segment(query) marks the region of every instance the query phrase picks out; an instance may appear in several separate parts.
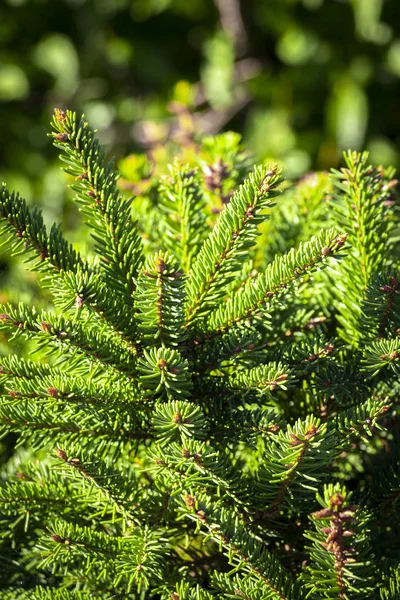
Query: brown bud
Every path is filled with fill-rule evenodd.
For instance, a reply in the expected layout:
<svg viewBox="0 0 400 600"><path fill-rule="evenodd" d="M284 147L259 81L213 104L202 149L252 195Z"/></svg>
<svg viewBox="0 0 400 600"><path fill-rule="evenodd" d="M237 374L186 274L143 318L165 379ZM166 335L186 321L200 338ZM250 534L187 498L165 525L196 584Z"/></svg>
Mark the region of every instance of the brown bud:
<svg viewBox="0 0 400 600"><path fill-rule="evenodd" d="M84 303L84 299L80 296L78 294L75 299L75 306L77 310L81 309L83 307Z"/></svg>
<svg viewBox="0 0 400 600"><path fill-rule="evenodd" d="M190 452L186 449L183 449L182 452L183 457L187 459L191 457L191 456Z"/></svg>
<svg viewBox="0 0 400 600"><path fill-rule="evenodd" d="M199 465L201 465L201 455L200 455L196 453L193 456L194 462Z"/></svg>
<svg viewBox="0 0 400 600"><path fill-rule="evenodd" d="M174 415L173 419L174 423L178 424L182 423L182 416L180 412L176 412Z"/></svg>
<svg viewBox="0 0 400 600"><path fill-rule="evenodd" d="M47 393L52 397L57 398L59 390L58 390L54 387L51 387L47 388Z"/></svg>
<svg viewBox="0 0 400 600"><path fill-rule="evenodd" d="M334 515L333 511L329 508L325 508L318 511L312 513L312 516L316 519L323 519L332 517Z"/></svg>
<svg viewBox="0 0 400 600"><path fill-rule="evenodd" d="M342 494L336 493L330 498L330 502L332 506L342 506L344 502L344 497Z"/></svg>
<svg viewBox="0 0 400 600"><path fill-rule="evenodd" d="M206 513L204 510L198 510L196 514L201 521L205 523L207 522Z"/></svg>
<svg viewBox="0 0 400 600"><path fill-rule="evenodd" d="M61 133L54 135L54 139L61 142L65 142L69 141L69 137L68 133Z"/></svg>
<svg viewBox="0 0 400 600"><path fill-rule="evenodd" d="M62 539L58 534L52 534L51 537L53 540L54 541L61 544L64 543L66 543L66 541L63 537Z"/></svg>
<svg viewBox="0 0 400 600"><path fill-rule="evenodd" d="M315 436L318 432L318 429L314 424L307 426L305 434L308 439Z"/></svg>
<svg viewBox="0 0 400 600"><path fill-rule="evenodd" d="M270 432L274 433L278 431L279 431L280 427L278 425L274 424L267 426L267 431Z"/></svg>
<svg viewBox="0 0 400 600"><path fill-rule="evenodd" d="M190 495L186 495L184 500L185 500L186 507L191 509L195 507L195 499L194 497Z"/></svg>
<svg viewBox="0 0 400 600"><path fill-rule="evenodd" d="M294 434L290 434L290 439L289 446L291 447L295 447L300 445L304 442Z"/></svg>
<svg viewBox="0 0 400 600"><path fill-rule="evenodd" d="M52 328L51 324L50 324L46 322L41 322L41 326L42 330L46 333L50 333L52 332Z"/></svg>
<svg viewBox="0 0 400 600"><path fill-rule="evenodd" d="M329 256L332 252L332 250L327 246L326 246L321 249L321 254L324 256Z"/></svg>
<svg viewBox="0 0 400 600"><path fill-rule="evenodd" d="M158 363L158 366L161 371L165 371L167 367L168 363L167 362L163 357Z"/></svg>
<svg viewBox="0 0 400 600"><path fill-rule="evenodd" d="M54 110L54 115L57 121L62 124L65 120L66 116L66 114L62 109L56 108Z"/></svg>
<svg viewBox="0 0 400 600"><path fill-rule="evenodd" d="M61 449L56 449L55 451L55 455L62 460L66 462L68 461L68 459L67 455L65 451Z"/></svg>

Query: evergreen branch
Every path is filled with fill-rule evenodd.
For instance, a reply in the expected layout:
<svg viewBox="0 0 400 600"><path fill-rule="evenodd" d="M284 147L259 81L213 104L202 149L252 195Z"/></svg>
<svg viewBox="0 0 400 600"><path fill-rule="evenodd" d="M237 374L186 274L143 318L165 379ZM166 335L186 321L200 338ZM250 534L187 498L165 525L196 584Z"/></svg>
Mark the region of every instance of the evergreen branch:
<svg viewBox="0 0 400 600"><path fill-rule="evenodd" d="M398 326L400 322L400 290L399 277L396 271L384 272L374 276L371 282L367 287L364 299L361 306L362 315L360 321L363 341L371 341L385 337L394 337L397 332Z"/></svg>
<svg viewBox="0 0 400 600"><path fill-rule="evenodd" d="M48 235L41 212L35 208L31 210L27 205L25 200L15 193L10 194L3 184L0 189L0 218L3 225L3 230L10 235L4 242L4 246L11 244L14 255L22 254L33 263L33 269L57 278L56 295L60 296L67 309L74 305L79 309L85 303L111 326L116 332L128 334L132 337L134 332L132 320L118 318L113 303L101 289L99 274L88 265L65 239L61 232L60 226L53 225Z"/></svg>
<svg viewBox="0 0 400 600"><path fill-rule="evenodd" d="M71 403L77 403L83 406L92 405L104 405L111 406L116 404L120 407L124 405L132 407L133 402L137 407L137 404L140 400L136 393L136 397L130 398L125 396L133 393L132 387L128 388L117 381L113 384L112 389L105 389L104 383L95 383L87 380L86 378L65 376L61 373L59 376L45 377L31 377L26 380L20 377L16 379L8 377L7 386L8 393L11 397L19 399L30 398L53 400L56 404Z"/></svg>
<svg viewBox="0 0 400 600"><path fill-rule="evenodd" d="M204 415L200 408L192 403L180 401L171 401L157 406L153 414L152 424L157 436L157 440L163 445L177 440L182 440L193 437L198 439L202 439L206 437L208 432L208 425Z"/></svg>
<svg viewBox="0 0 400 600"><path fill-rule="evenodd" d="M97 272L97 269L91 269L87 268L83 270L79 268L74 272L68 272L63 275L63 286L59 288L56 281L51 287L55 305L63 312L74 306L77 316L81 313L83 308L88 308L98 319L100 324L106 324L120 338L122 343L136 355L137 351L135 343L137 332L137 325L133 310L129 311L125 310L125 304L119 294L110 294L107 282L102 274Z"/></svg>
<svg viewBox="0 0 400 600"><path fill-rule="evenodd" d="M248 251L253 245L258 234L257 227L266 217L261 214L263 210L271 206L271 199L279 193L278 187L282 180L280 170L275 166L271 166L266 169L258 166L239 188L221 214L219 219L209 236L203 244L188 276L187 291L188 299L186 324L191 325L195 320L205 316L215 304L221 300L225 293L225 286L236 277L236 273L248 255Z"/></svg>
<svg viewBox="0 0 400 600"><path fill-rule="evenodd" d="M4 485L0 487L0 500L1 512L4 514L14 514L16 508L21 509L28 512L33 510L33 508L42 507L48 510L49 505L58 504L66 505L68 501L65 497L65 488L60 494L60 486L45 482L36 483L32 482L19 481L18 483L14 483L8 482Z"/></svg>
<svg viewBox="0 0 400 600"><path fill-rule="evenodd" d="M368 400L360 405L356 405L346 410L341 411L332 419L328 425L328 429L333 429L338 434L345 445L355 437L371 436L374 429L382 429L378 421L388 412L390 404L387 400L376 399L374 398Z"/></svg>
<svg viewBox="0 0 400 600"><path fill-rule="evenodd" d="M392 370L396 376L400 374L400 339L386 340L382 339L374 342L364 348L362 362L367 373L371 371L371 376L376 376L383 368L387 367L387 371Z"/></svg>
<svg viewBox="0 0 400 600"><path fill-rule="evenodd" d="M239 393L245 396L253 392L260 396L271 396L271 392L282 389L285 390L293 384L295 380L292 369L286 365L279 363L270 363L247 370L238 370L225 378L225 385L233 392Z"/></svg>
<svg viewBox="0 0 400 600"><path fill-rule="evenodd" d="M257 408L252 410L250 409L240 408L232 411L227 419L223 421L217 418L212 423L212 436L215 438L214 443L221 443L221 435L222 437L222 445L225 445L227 438L229 441L234 433L234 439L238 441L243 441L254 446L258 437L268 437L273 436L279 431L282 426L282 419L272 408L264 409Z"/></svg>
<svg viewBox="0 0 400 600"><path fill-rule="evenodd" d="M113 600L115 597L114 593L110 592L108 593L103 591L97 592L90 590L90 592L74 590L68 590L64 588L53 588L37 586L34 590L31 590L27 593L32 600L91 600L92 598L96 598L106 600Z"/></svg>
<svg viewBox="0 0 400 600"><path fill-rule="evenodd" d="M374 587L374 580L372 576L372 558L367 535L368 527L366 520L358 510L358 506L348 504L349 496L340 484L325 486L323 496L316 496L323 509L315 512L310 516L317 532L307 532L305 536L314 543L310 550L311 565L307 567L304 577L307 586L312 594L317 592L320 598L346 600L350 597L356 600L361 600L373 597ZM352 538L350 547L347 542L347 538ZM361 521L365 521L361 529Z"/></svg>
<svg viewBox="0 0 400 600"><path fill-rule="evenodd" d="M231 573L214 572L211 576L211 580L214 587L222 597L239 598L242 600L264 600L269 597L265 595L265 586L263 586L262 581L258 580L251 574L241 575L237 574L233 577ZM298 587L293 586L287 597L294 600L298 600L303 597Z"/></svg>
<svg viewBox="0 0 400 600"><path fill-rule="evenodd" d="M337 279L341 281L339 287L334 287L333 291L338 299L339 319L342 326L341 335L348 342L354 345L359 345L360 333L361 304L372 277L390 265L387 258L391 240L390 231L393 226L389 216L392 209L387 202L398 182L393 179L394 170L390 168L386 170L381 167L374 168L368 165L368 153L361 154L348 152L344 157L347 166L339 171L332 171L332 178L335 190L333 205L338 224L349 236L348 240L351 247L348 257L339 270Z"/></svg>
<svg viewBox="0 0 400 600"><path fill-rule="evenodd" d="M15 355L9 355L0 359L0 377L4 377L6 379L18 379L20 378L28 380L36 378L40 379L51 376L60 376L62 371L45 363L41 363L35 362L29 359L23 359Z"/></svg>
<svg viewBox="0 0 400 600"><path fill-rule="evenodd" d="M183 273L178 270L178 266L171 256L160 253L155 256L148 257L144 267L139 274L135 299L135 304L143 345L148 346L163 345L176 346L184 340L184 302Z"/></svg>
<svg viewBox="0 0 400 600"><path fill-rule="evenodd" d="M266 447L261 468L258 473L257 490L257 502L259 506L264 506L262 516L269 519L275 516L284 506L295 507L301 506L304 501L309 501L310 493L315 492L320 481L327 476L326 469L337 452L335 436L328 432L326 424L320 424L319 420L310 417L303 422L299 420L292 428L289 424L286 431L279 431L277 435L270 439L269 443Z"/></svg>
<svg viewBox="0 0 400 600"><path fill-rule="evenodd" d="M208 192L209 200L208 204L212 207L212 212L218 214L224 205L228 204L232 197L236 186L242 183L251 170L252 165L251 160L251 156L242 149L241 144L241 136L237 133L229 131L213 136L206 136L201 140L200 157L200 163L202 168L205 187Z"/></svg>
<svg viewBox="0 0 400 600"><path fill-rule="evenodd" d="M106 566L107 562L112 575L113 586L123 582L129 594L135 584L139 593L149 587L150 580L161 579L162 574L161 565L169 549L166 539L160 536L160 531L152 530L147 527L137 529L128 536L118 537L95 531L88 527L84 527L56 520L49 528L51 535L42 536L42 550L43 556L40 566L50 568L51 572L56 573L60 565L72 572L79 571L79 566L82 559L86 561L86 575L91 572L98 573L97 579L104 579L107 572Z"/></svg>
<svg viewBox="0 0 400 600"><path fill-rule="evenodd" d="M202 497L197 499L187 494L184 499L186 505L182 509L185 515L195 521L200 528L207 530L206 537L214 540L224 551L229 561L236 569L240 569L249 574L257 580L262 588L266 599L288 600L293 598L293 585L288 575L275 557L264 549L259 542L248 536L247 532L243 525L239 522L237 517L230 516L226 509L222 509L210 504L207 499Z"/></svg>
<svg viewBox="0 0 400 600"><path fill-rule="evenodd" d="M184 445L172 443L167 447L154 452L153 459L156 465L156 471L159 476L166 472L173 482L177 481L180 483L185 482L185 487L188 486L192 489L208 490L208 494L213 494L226 496L233 501L236 510L244 510L244 498L250 496L248 492L250 482L236 472L228 458L213 448L195 440L186 439Z"/></svg>
<svg viewBox="0 0 400 600"><path fill-rule="evenodd" d="M86 215L88 224L92 227L96 250L100 255L107 280L114 289L125 296L127 302L134 291L137 273L142 260L141 242L137 230L130 217L130 202L123 199L117 187L117 176L111 163L106 163L103 151L88 124L82 118L78 123L76 114L70 111L64 112L57 109L54 114L52 124L54 131L53 136L55 145L62 150L62 159L67 165L66 172L74 176L77 181L73 187L77 194L77 199Z"/></svg>
<svg viewBox="0 0 400 600"><path fill-rule="evenodd" d="M176 585L176 590L177 591L170 593L170 600L213 600L214 596L202 588L197 584L196 587L191 587L189 583L185 582L181 582Z"/></svg>
<svg viewBox="0 0 400 600"><path fill-rule="evenodd" d="M278 295L296 280L314 270L325 263L327 257L331 256L341 249L345 242L347 236L335 234L334 230L327 230L314 237L311 241L300 245L296 252L294 248L282 257L277 257L273 263L269 265L264 273L260 273L256 278L246 283L237 294L230 296L224 304L211 313L207 321L206 328L211 333L220 334L226 331L231 327L252 319L259 313L265 310L272 299Z"/></svg>
<svg viewBox="0 0 400 600"><path fill-rule="evenodd" d="M169 170L169 174L161 179L159 190L160 198L159 207L164 217L161 222L160 229L163 236L165 246L176 258L184 273L188 273L193 259L197 254L200 246L204 239L208 229L206 221L204 208L205 204L201 188L198 172L189 165L182 165L178 161Z"/></svg>
<svg viewBox="0 0 400 600"><path fill-rule="evenodd" d="M188 397L192 388L192 383L188 366L188 362L184 359L176 349L171 349L162 347L144 350L143 355L139 360L137 366L139 374L139 380L147 394L158 397L162 399L182 399Z"/></svg>
<svg viewBox="0 0 400 600"><path fill-rule="evenodd" d="M37 340L37 348L51 347L62 352L75 349L97 361L106 365L110 365L130 377L134 375L136 368L136 362L133 358L131 352L120 344L118 339L109 334L106 330L95 330L75 320L45 312L36 312L34 308L28 307L20 304L18 309L10 305L0 306L0 310L4 311L0 316L0 328L14 331L14 337L20 335Z"/></svg>
<svg viewBox="0 0 400 600"><path fill-rule="evenodd" d="M4 241L4 245L11 243L14 254L24 254L27 260L33 261L33 270L55 272L76 271L77 267L85 268L79 253L66 241L61 232L60 226L53 225L48 235L44 222L42 212L36 208L30 210L25 200L15 193L10 193L3 183L0 189L0 217L3 231L10 236Z"/></svg>
<svg viewBox="0 0 400 600"><path fill-rule="evenodd" d="M59 448L55 451L55 455L68 467L73 477L82 478L89 490L94 486L98 492L99 500L96 502L102 504L101 517L110 509L110 503L112 507L112 522L115 521L116 513L119 513L125 521L124 525L130 526L134 522L138 523L131 508L134 504L134 498L132 498L132 492L127 491L124 478L116 471L112 471L99 461L88 455L84 461L77 456L82 453L70 447L70 453L74 458L70 458L64 450Z"/></svg>
<svg viewBox="0 0 400 600"><path fill-rule="evenodd" d="M152 434L147 432L138 425L128 412L118 413L109 409L101 412L83 411L65 404L60 410L55 411L53 405L48 406L25 399L20 402L1 402L0 407L0 435L4 437L10 430L21 433L19 443L29 438L34 447L50 442L80 439L82 443L90 443L91 439L96 438L111 442L123 444L135 440L144 440L152 438Z"/></svg>

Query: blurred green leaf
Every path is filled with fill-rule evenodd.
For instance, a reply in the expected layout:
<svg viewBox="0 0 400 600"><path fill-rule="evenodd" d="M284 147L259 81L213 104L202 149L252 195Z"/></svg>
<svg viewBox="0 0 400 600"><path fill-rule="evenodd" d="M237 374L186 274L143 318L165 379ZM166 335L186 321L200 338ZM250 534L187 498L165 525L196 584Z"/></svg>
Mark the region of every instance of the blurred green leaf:
<svg viewBox="0 0 400 600"><path fill-rule="evenodd" d="M22 99L26 97L29 91L29 82L23 70L18 66L14 64L9 64L1 65L0 63L0 100L6 101Z"/></svg>
<svg viewBox="0 0 400 600"><path fill-rule="evenodd" d="M212 38L207 41L204 46L204 52L206 59L206 63L202 70L202 80L207 98L213 108L218 109L227 108L232 102L232 83L234 68L234 51L232 39L224 33L219 32Z"/></svg>
<svg viewBox="0 0 400 600"><path fill-rule="evenodd" d="M56 81L56 88L60 91L65 93L72 92L78 82L79 72L79 63L76 51L70 40L67 36L60 34L52 34L42 39L36 47L34 54L34 58L37 65L54 77Z"/></svg>

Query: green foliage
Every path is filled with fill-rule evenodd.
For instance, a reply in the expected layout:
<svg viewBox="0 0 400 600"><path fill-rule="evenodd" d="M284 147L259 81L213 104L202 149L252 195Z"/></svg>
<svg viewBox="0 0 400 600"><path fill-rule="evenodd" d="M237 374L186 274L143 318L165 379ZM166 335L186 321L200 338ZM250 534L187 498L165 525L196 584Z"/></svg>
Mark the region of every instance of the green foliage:
<svg viewBox="0 0 400 600"><path fill-rule="evenodd" d="M55 111L53 136L75 181L76 198L94 238L94 254L78 253L55 225L48 234L41 213L2 187L0 213L7 248L25 257L45 289L40 305L5 303L1 310L0 327L9 337L10 355L0 358L0 434L9 442L1 457L0 514L1 598L131 598L164 600L238 598L255 600L392 599L398 594L399 470L400 443L397 438L399 392L399 289L396 197L393 171L369 166L366 154L349 153L342 171L312 176L294 187L283 183L280 169L274 165L250 167L236 135L208 137L185 163L185 149L165 176L161 159L155 172L140 162L150 179L133 201L125 200L116 185L117 178L87 123L71 112Z"/></svg>

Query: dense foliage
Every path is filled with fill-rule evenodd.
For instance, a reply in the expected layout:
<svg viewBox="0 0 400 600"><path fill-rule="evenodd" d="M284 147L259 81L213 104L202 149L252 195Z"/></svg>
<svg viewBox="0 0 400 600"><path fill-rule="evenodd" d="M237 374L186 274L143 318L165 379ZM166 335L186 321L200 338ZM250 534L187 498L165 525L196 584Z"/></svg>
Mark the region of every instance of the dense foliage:
<svg viewBox="0 0 400 600"><path fill-rule="evenodd" d="M58 224L48 229L40 212L3 186L0 193L0 216L7 246L27 260L45 288L39 306L6 304L1 308L0 327L10 334L12 353L0 360L5 389L0 408L1 427L15 449L3 467L0 489L2 598L147 598L208 600L212 598L386 600L399 598L399 462L398 413L400 357L399 245L398 211L393 170L370 166L367 154L347 153L342 170L308 176L293 187L285 183L276 164L251 167L236 134L223 134L183 149L166 174L143 163L137 199L129 200L119 191L116 174L87 123L72 112L55 111L52 134L93 240L93 251L83 257L65 238Z"/></svg>

